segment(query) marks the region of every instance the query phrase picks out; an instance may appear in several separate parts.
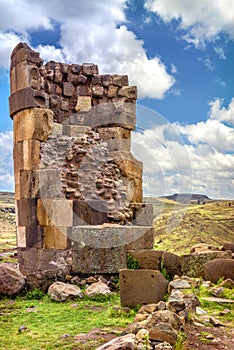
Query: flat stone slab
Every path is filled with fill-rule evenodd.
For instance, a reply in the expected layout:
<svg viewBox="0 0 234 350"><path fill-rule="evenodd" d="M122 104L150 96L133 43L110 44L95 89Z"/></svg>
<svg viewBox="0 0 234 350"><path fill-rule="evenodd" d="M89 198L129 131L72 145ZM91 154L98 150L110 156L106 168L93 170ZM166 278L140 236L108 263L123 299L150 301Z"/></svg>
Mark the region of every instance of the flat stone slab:
<svg viewBox="0 0 234 350"><path fill-rule="evenodd" d="M200 299L210 301L212 302L223 303L234 303L234 300L226 299L222 298L210 297L205 297Z"/></svg>

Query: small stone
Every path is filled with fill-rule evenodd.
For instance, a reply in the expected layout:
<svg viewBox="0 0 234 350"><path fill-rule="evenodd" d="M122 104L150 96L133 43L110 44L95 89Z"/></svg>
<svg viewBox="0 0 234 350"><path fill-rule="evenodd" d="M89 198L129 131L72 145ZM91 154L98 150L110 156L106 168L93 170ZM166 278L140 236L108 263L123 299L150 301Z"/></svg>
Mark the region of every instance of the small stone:
<svg viewBox="0 0 234 350"><path fill-rule="evenodd" d="M85 294L89 297L92 297L96 295L102 294L103 295L108 295L112 294L112 293L106 284L102 282L97 282L92 284L85 290Z"/></svg>
<svg viewBox="0 0 234 350"><path fill-rule="evenodd" d="M103 91L104 91L102 86L93 86L92 89L92 95L96 97L102 97L103 95Z"/></svg>
<svg viewBox="0 0 234 350"><path fill-rule="evenodd" d="M224 326L224 325L221 321L216 318L212 316L210 317L210 321L215 327Z"/></svg>
<svg viewBox="0 0 234 350"><path fill-rule="evenodd" d="M89 276L86 281L87 281L88 284L96 283L97 281L93 276Z"/></svg>
<svg viewBox="0 0 234 350"><path fill-rule="evenodd" d="M64 82L63 85L63 92L64 96L71 97L73 93L73 87L72 83L68 82Z"/></svg>

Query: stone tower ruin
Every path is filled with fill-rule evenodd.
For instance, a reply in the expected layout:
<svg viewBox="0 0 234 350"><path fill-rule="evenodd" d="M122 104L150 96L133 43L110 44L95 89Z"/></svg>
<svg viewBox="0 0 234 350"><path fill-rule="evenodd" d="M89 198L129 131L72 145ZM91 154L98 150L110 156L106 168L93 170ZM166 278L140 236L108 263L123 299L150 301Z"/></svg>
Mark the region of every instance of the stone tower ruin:
<svg viewBox="0 0 234 350"><path fill-rule="evenodd" d="M17 240L19 268L25 274L53 269L54 264L61 256L71 265L73 273L115 273L122 268L126 268L128 250L152 249L154 238L152 205L142 203L142 164L131 155L131 131L135 129L136 122L135 107L137 91L136 87L128 85L128 77L124 75L99 75L97 65L89 63L77 64L68 64L51 61L44 64L38 53L34 51L24 43L19 43L12 52L10 76L11 95L10 100L10 114L14 124L14 158L15 194L17 213Z"/></svg>

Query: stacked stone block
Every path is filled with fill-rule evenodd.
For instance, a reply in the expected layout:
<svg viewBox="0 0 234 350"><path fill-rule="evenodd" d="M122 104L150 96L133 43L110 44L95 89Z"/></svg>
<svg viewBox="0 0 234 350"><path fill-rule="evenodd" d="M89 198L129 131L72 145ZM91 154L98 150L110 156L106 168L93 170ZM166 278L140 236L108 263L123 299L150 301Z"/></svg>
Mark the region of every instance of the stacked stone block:
<svg viewBox="0 0 234 350"><path fill-rule="evenodd" d="M152 228L152 207L142 204L142 164L131 155L131 132L136 125L135 106L137 91L135 86L128 86L128 77L124 75L99 75L97 65L89 63L77 64L68 64L51 61L44 64L38 53L30 49L26 44L21 43L13 50L11 58L11 83L10 114L14 122L14 148L15 194L17 210L17 236L19 263L21 271L26 274L51 268L51 261L55 261L59 256L72 257L72 267L74 272L98 273L113 272L126 267L126 249L152 248L154 235ZM84 259L85 255L90 258Z"/></svg>

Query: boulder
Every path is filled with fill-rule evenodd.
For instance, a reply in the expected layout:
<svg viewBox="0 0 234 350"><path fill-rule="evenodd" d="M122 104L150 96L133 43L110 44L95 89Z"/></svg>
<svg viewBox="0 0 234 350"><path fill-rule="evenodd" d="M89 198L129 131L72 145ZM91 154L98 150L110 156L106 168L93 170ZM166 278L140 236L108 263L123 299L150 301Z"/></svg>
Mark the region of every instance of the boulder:
<svg viewBox="0 0 234 350"><path fill-rule="evenodd" d="M96 295L100 295L98 294L104 295L108 295L112 294L111 290L109 288L105 283L101 282L97 282L92 284L85 290L85 294L89 297L94 297Z"/></svg>
<svg viewBox="0 0 234 350"><path fill-rule="evenodd" d="M234 243L224 243L221 249L225 251L228 250L230 250L233 254L234 252Z"/></svg>
<svg viewBox="0 0 234 350"><path fill-rule="evenodd" d="M190 277L204 277L203 274L203 265L208 261L220 258L221 260L225 259L232 258L232 254L231 251L211 251L209 252L205 252L197 253L186 255L181 256L182 272L182 274L187 276Z"/></svg>
<svg viewBox="0 0 234 350"><path fill-rule="evenodd" d="M18 293L22 290L25 285L25 279L21 272L16 268L14 264L8 263L2 263L0 266L0 294L11 295L17 294Z"/></svg>
<svg viewBox="0 0 234 350"><path fill-rule="evenodd" d="M181 257L177 255L170 252L165 252L167 251L163 252L163 266L170 277L177 275L181 276Z"/></svg>
<svg viewBox="0 0 234 350"><path fill-rule="evenodd" d="M132 350L136 349L136 344L135 337L137 337L133 334L126 334L126 335L113 339L107 343L97 348L96 350Z"/></svg>
<svg viewBox="0 0 234 350"><path fill-rule="evenodd" d="M204 271L204 277L205 279L210 281L213 283L217 283L220 278L229 279L234 280L234 260L232 259L215 259L205 263L203 267Z"/></svg>
<svg viewBox="0 0 234 350"><path fill-rule="evenodd" d="M169 252L145 249L142 249L138 250L129 250L128 253L135 259L136 259L141 269L146 269L161 270L162 266L164 268L169 276L180 275L181 275L181 261L180 257L175 254Z"/></svg>
<svg viewBox="0 0 234 350"><path fill-rule="evenodd" d="M158 323L168 323L172 328L179 331L182 325L180 317L175 313L168 310L160 310L162 311L157 311L153 313L147 318L147 322L146 327L147 329L151 329L155 327Z"/></svg>
<svg viewBox="0 0 234 350"><path fill-rule="evenodd" d="M160 272L156 270L144 269L146 270L137 270L123 269L119 271L120 285L120 293L121 305L124 306L134 307L137 305L156 303L164 299L164 297L167 292L168 282Z"/></svg>
<svg viewBox="0 0 234 350"><path fill-rule="evenodd" d="M45 292L47 292L48 289L51 284L59 280L63 280L63 271L58 269L48 269L50 270L45 270L27 274L26 279L26 285L28 290L33 290L37 288Z"/></svg>
<svg viewBox="0 0 234 350"><path fill-rule="evenodd" d="M65 300L79 297L81 298L84 296L82 292L78 286L64 283L62 282L54 282L49 288L48 293L51 297L53 300L58 301L65 301Z"/></svg>
<svg viewBox="0 0 234 350"><path fill-rule="evenodd" d="M156 325L155 326L155 327L149 331L149 336L150 340L154 340L158 341L167 342L172 345L175 345L176 341L177 341L178 335L176 331L167 323L160 323Z"/></svg>

